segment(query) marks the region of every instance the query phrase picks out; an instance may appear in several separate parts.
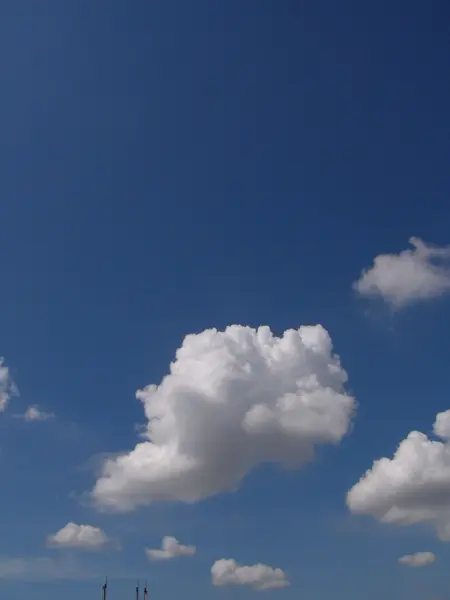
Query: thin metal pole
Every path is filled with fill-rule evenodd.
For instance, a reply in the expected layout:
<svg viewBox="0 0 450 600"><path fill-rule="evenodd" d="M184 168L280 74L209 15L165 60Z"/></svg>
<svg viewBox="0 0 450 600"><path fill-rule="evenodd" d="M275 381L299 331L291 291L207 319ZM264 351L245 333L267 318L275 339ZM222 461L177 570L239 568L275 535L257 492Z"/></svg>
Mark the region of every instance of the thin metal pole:
<svg viewBox="0 0 450 600"><path fill-rule="evenodd" d="M105 582L102 587L102 600L106 600L107 598L107 576L105 579Z"/></svg>

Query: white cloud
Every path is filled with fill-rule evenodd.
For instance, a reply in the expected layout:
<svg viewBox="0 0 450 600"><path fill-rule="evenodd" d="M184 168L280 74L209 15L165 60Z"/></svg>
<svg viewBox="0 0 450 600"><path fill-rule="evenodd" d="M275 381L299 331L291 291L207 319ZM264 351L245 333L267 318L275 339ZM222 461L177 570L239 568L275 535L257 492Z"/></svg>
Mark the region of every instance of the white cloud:
<svg viewBox="0 0 450 600"><path fill-rule="evenodd" d="M352 512L372 516L382 522L400 525L429 524L435 528L440 539L450 542L450 459L449 422L450 410L437 415L434 427L435 434L444 438L444 441L432 441L424 434L414 430L400 444L393 458L383 458L374 462L372 467L347 494L347 505Z"/></svg>
<svg viewBox="0 0 450 600"><path fill-rule="evenodd" d="M21 415L18 416L27 422L40 421L45 421L53 418L56 416L52 413L48 413L40 409L37 405L33 405L28 407L25 412Z"/></svg>
<svg viewBox="0 0 450 600"><path fill-rule="evenodd" d="M75 563L70 559L59 560L47 557L0 557L0 580L16 580L32 582L40 581L61 580L80 580L92 578L95 575L88 570Z"/></svg>
<svg viewBox="0 0 450 600"><path fill-rule="evenodd" d="M410 555L405 555L398 559L398 562L403 565L411 567L423 567L431 564L435 562L436 558L435 554L431 552L420 552Z"/></svg>
<svg viewBox="0 0 450 600"><path fill-rule="evenodd" d="M356 403L344 390L347 377L336 355L332 354L332 342L326 330L319 325L301 327L297 330L288 330L279 338L273 335L268 327L253 328L233 325L221 332L213 329L186 336L167 375L159 386L151 385L136 394L142 402L148 422L145 442L139 442L131 452L106 461L92 493L93 498L99 507L115 510L128 510L158 500L178 500L191 502L225 491L234 490L249 471L261 463L272 462L291 468L298 468L313 458L316 444L337 444L349 430Z"/></svg>
<svg viewBox="0 0 450 600"><path fill-rule="evenodd" d="M220 559L215 562L211 569L212 579L212 583L217 586L236 585L246 585L258 590L287 587L289 583L286 573L279 568L274 568L260 563L249 566L242 566L236 563L235 559Z"/></svg>
<svg viewBox="0 0 450 600"><path fill-rule="evenodd" d="M360 279L354 283L354 288L360 295L368 297L380 297L395 308L400 308L417 301L435 298L450 292L450 247L434 247L417 238L413 237L408 241L415 248L402 251L398 254L386 254L377 256L372 267L362 272Z"/></svg>
<svg viewBox="0 0 450 600"><path fill-rule="evenodd" d="M175 537L165 536L162 540L162 549L145 549L147 555L150 560L166 560L184 556L193 556L196 552L196 547L192 545L182 545Z"/></svg>
<svg viewBox="0 0 450 600"><path fill-rule="evenodd" d="M99 528L88 525L78 525L71 522L56 533L48 536L47 541L48 546L58 548L74 548L88 550L98 550L110 544L110 541L106 534Z"/></svg>
<svg viewBox="0 0 450 600"><path fill-rule="evenodd" d="M0 357L0 412L4 412L6 409L11 396L17 394L17 389L10 376L9 368L4 365L4 359Z"/></svg>
<svg viewBox="0 0 450 600"><path fill-rule="evenodd" d="M450 410L439 413L436 418L433 428L434 434L439 437L445 440L450 440Z"/></svg>

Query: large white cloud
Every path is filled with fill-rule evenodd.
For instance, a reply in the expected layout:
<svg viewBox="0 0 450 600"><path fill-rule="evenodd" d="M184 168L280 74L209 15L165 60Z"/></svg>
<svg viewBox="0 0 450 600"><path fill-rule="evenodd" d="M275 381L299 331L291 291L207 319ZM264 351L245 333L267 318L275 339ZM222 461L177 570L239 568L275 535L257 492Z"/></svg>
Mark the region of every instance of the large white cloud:
<svg viewBox="0 0 450 600"><path fill-rule="evenodd" d="M282 569L273 567L260 563L249 566L241 566L233 559L220 559L215 562L211 568L212 582L215 586L238 585L244 585L252 587L257 590L261 590L286 587L289 583L286 573Z"/></svg>
<svg viewBox="0 0 450 600"><path fill-rule="evenodd" d="M450 292L450 247L435 247L427 244L418 238L412 237L409 241L414 249L405 250L397 254L383 254L376 257L371 268L362 272L360 279L354 283L354 288L360 295L368 297L380 297L397 309L417 301L434 298Z"/></svg>
<svg viewBox="0 0 450 600"><path fill-rule="evenodd" d="M162 549L146 549L146 554L150 560L167 560L183 556L193 556L196 552L196 547L192 545L182 545L175 537L169 536L165 536L162 540Z"/></svg>
<svg viewBox="0 0 450 600"><path fill-rule="evenodd" d="M56 533L48 536L47 541L47 546L58 548L74 548L88 550L98 550L112 544L107 535L99 528L88 525L80 525L70 522Z"/></svg>
<svg viewBox="0 0 450 600"><path fill-rule="evenodd" d="M426 566L431 564L436 561L436 557L434 553L430 552L419 552L414 554L402 556L402 557L398 559L399 563L406 566L418 568Z"/></svg>
<svg viewBox="0 0 450 600"><path fill-rule="evenodd" d="M370 515L383 522L400 525L411 525L421 523L430 524L435 528L439 537L445 541L450 541L450 455L449 426L450 410L437 415L434 427L435 436L444 437L443 441L430 440L425 434L413 430L400 444L393 458L383 458L374 462L372 467L348 493L347 504L351 511L358 514Z"/></svg>
<svg viewBox="0 0 450 600"><path fill-rule="evenodd" d="M156 500L196 501L220 492L234 490L249 471L260 463L273 462L295 469L312 459L316 444L337 444L348 431L355 406L355 400L343 391L347 376L336 355L332 354L332 342L326 330L320 326L307 326L285 331L282 337L275 337L268 327L253 328L233 325L222 331L212 329L186 336L167 375L158 386L152 384L136 394L143 404L148 422L145 439L130 452L106 461L92 494L98 506L115 510L129 510Z"/></svg>
<svg viewBox="0 0 450 600"><path fill-rule="evenodd" d="M17 389L12 380L10 374L8 367L5 366L3 358L0 358L0 412L4 412L6 409L11 396L17 393Z"/></svg>

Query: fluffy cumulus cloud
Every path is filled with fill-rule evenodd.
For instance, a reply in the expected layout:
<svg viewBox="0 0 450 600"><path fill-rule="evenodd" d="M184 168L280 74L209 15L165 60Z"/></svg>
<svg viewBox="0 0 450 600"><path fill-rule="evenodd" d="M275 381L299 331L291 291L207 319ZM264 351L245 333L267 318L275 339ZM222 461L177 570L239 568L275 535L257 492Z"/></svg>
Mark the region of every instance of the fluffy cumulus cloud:
<svg viewBox="0 0 450 600"><path fill-rule="evenodd" d="M106 461L92 494L98 506L113 510L128 510L158 500L178 500L191 502L228 490L234 490L248 472L259 464L267 462L278 463L289 468L297 468L313 458L315 446L319 444L337 444L349 430L356 401L343 390L348 376L333 353L330 336L322 326L304 326L296 330L288 330L280 337L275 336L268 327L253 328L233 325L222 331L211 329L185 338L167 375L159 385L151 385L136 393L144 407L148 423L143 440L130 452Z"/></svg>
<svg viewBox="0 0 450 600"><path fill-rule="evenodd" d="M162 545L161 549L146 549L146 554L150 560L167 560L183 556L193 556L196 552L196 547L192 545L182 545L175 537L169 536L165 536L162 540Z"/></svg>
<svg viewBox="0 0 450 600"><path fill-rule="evenodd" d="M374 462L372 467L349 492L347 496L347 504L351 511L358 514L371 515L382 522L399 525L428 524L435 528L440 539L450 542L450 410L437 415L434 425L434 432L437 437L441 437L442 441L429 439L425 434L414 430L400 444L393 458L383 458Z"/></svg>
<svg viewBox="0 0 450 600"><path fill-rule="evenodd" d="M3 358L0 358L0 412L4 412L6 410L8 403L10 399L17 391L16 387L12 381L8 367L5 366Z"/></svg>
<svg viewBox="0 0 450 600"><path fill-rule="evenodd" d="M48 536L47 541L48 546L56 548L72 548L88 550L98 550L103 548L110 544L110 541L106 534L99 528L88 525L79 525L70 522L64 527L56 533Z"/></svg>
<svg viewBox="0 0 450 600"><path fill-rule="evenodd" d="M354 283L354 288L360 295L368 297L380 297L395 308L400 308L417 301L434 298L450 292L450 247L435 247L427 244L417 238L412 237L409 241L413 248L401 252L397 254L383 254L376 257L371 268L362 272L360 279Z"/></svg>
<svg viewBox="0 0 450 600"><path fill-rule="evenodd" d="M20 417L24 420L28 422L32 422L45 421L54 418L55 415L52 413L46 412L41 409L36 405L28 407L24 413Z"/></svg>
<svg viewBox="0 0 450 600"><path fill-rule="evenodd" d="M439 413L436 418L433 428L435 435L445 440L450 440L450 410Z"/></svg>
<svg viewBox="0 0 450 600"><path fill-rule="evenodd" d="M406 566L413 567L417 568L426 566L431 564L435 562L436 558L435 554L431 552L419 552L414 554L402 556L398 561L401 564Z"/></svg>
<svg viewBox="0 0 450 600"><path fill-rule="evenodd" d="M288 586L289 582L285 572L279 568L274 568L264 564L259 563L251 566L241 566L233 559L220 559L215 562L211 568L212 582L216 586L239 585L245 585L253 588L257 590L262 590L274 588L280 588Z"/></svg>

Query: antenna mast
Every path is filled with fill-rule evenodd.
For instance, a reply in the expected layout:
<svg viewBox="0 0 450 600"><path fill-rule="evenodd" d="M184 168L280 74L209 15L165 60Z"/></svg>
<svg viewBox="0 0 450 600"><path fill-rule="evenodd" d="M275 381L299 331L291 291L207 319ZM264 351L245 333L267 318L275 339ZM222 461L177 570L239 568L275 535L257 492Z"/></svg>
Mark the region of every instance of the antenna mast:
<svg viewBox="0 0 450 600"><path fill-rule="evenodd" d="M107 596L107 576L105 579L105 582L102 587L102 600L106 600Z"/></svg>

